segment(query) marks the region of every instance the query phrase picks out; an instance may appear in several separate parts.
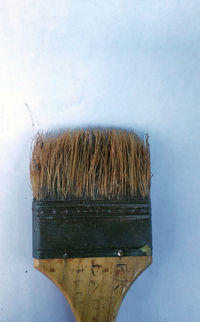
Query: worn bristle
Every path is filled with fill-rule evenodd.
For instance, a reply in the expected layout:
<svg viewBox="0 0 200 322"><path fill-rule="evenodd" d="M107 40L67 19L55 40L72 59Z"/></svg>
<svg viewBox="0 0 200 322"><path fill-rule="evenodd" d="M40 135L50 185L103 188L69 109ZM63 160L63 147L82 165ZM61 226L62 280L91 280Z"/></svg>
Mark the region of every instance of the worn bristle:
<svg viewBox="0 0 200 322"><path fill-rule="evenodd" d="M134 132L130 131L111 129L88 129L86 130L68 130L59 134L43 134L39 133L36 138L32 153L32 159L30 165L30 172L33 194L35 200L55 199L129 199L137 197L149 198L151 172L150 171L150 162L149 147L147 139L143 142Z"/></svg>

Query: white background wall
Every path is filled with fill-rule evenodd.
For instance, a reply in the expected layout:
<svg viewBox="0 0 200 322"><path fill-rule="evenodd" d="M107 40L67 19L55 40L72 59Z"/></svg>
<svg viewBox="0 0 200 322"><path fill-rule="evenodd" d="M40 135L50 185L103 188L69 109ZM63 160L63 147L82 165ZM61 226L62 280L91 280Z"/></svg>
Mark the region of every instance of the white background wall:
<svg viewBox="0 0 200 322"><path fill-rule="evenodd" d="M32 197L29 179L29 161L33 130L30 117L25 102L29 104L33 117L35 130L87 125L104 125L130 127L143 134L147 131L150 135L151 153L153 178L152 183L152 201L154 260L153 265L140 276L128 293L119 311L117 322L200 322L200 259L199 255L200 243L199 237L200 223L199 207L200 177L199 171L200 159L199 139L200 131L200 93L199 89L200 77L200 2L193 0L163 0L141 1L124 0L80 1L54 0L44 1L7 0L0 3L0 204L0 322L54 322L75 321L70 309L63 296L52 283L32 267L31 203Z"/></svg>

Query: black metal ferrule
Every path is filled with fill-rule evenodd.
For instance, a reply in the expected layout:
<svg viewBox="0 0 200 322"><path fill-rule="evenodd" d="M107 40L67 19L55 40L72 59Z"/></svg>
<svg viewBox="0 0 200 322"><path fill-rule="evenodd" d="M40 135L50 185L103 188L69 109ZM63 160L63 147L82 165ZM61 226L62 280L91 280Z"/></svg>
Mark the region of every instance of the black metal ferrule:
<svg viewBox="0 0 200 322"><path fill-rule="evenodd" d="M33 201L33 257L38 259L65 258L105 257L126 256L145 256L151 254L152 244L151 219L151 210L150 201L139 200L98 200L93 201L83 200L75 200L57 201L53 200L43 201Z"/></svg>

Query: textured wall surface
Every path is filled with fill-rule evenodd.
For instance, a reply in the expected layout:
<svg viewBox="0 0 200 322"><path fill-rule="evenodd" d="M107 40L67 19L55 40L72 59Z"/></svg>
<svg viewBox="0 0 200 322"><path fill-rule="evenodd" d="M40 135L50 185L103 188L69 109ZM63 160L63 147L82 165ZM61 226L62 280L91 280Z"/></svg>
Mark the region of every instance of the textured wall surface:
<svg viewBox="0 0 200 322"><path fill-rule="evenodd" d="M120 309L117 322L200 322L200 286L199 231L200 227L199 204L200 178L199 170L200 158L199 138L200 134L200 93L199 89L200 77L200 5L198 1L186 0L179 1L171 0L134 1L130 0L75 1L59 0L40 1L8 0L0 2L0 196L0 268L1 272L0 293L0 322L54 322L75 321L70 309L63 296L51 282L32 267L31 201L32 197L29 179L29 160L34 131L87 125L119 126L127 128L133 128L142 135L147 132L150 136L152 167L152 201L154 258L153 265L139 277L128 293ZM26 102L32 113L32 121Z"/></svg>

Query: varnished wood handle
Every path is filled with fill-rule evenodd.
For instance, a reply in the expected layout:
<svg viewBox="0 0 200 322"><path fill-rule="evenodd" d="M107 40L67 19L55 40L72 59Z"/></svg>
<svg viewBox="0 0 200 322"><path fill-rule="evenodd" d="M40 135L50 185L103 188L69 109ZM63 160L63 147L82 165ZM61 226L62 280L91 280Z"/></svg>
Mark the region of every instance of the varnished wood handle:
<svg viewBox="0 0 200 322"><path fill-rule="evenodd" d="M152 263L152 256L139 256L137 257L110 257L88 258L58 259L49 259L34 260L34 267L44 274L57 285L68 301L78 322L115 322L120 305L127 291L135 279Z"/></svg>

